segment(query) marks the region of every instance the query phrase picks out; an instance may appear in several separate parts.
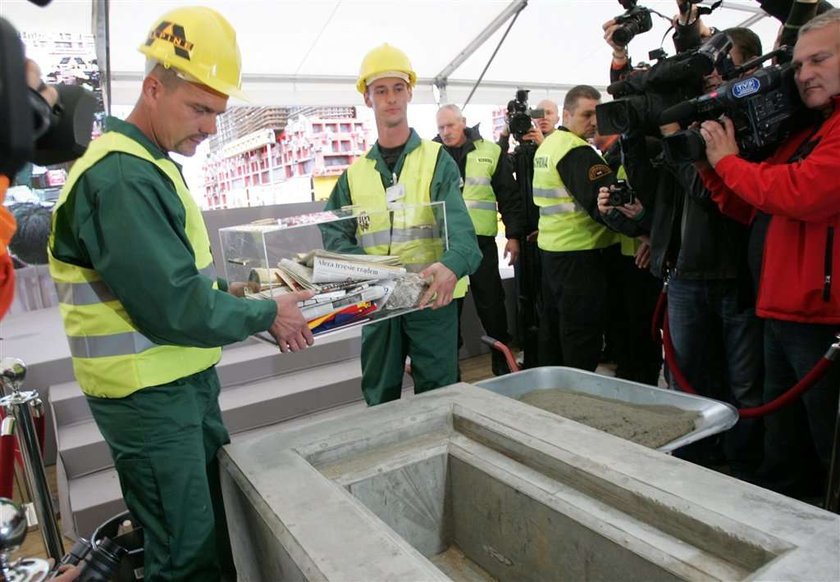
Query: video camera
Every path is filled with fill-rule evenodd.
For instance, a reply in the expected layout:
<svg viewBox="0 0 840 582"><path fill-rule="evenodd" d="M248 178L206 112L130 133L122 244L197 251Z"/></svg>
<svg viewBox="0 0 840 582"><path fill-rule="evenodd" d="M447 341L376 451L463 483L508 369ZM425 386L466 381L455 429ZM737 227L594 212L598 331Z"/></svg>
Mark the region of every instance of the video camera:
<svg viewBox="0 0 840 582"><path fill-rule="evenodd" d="M4 19L0 17L0 173L11 178L29 161L42 165L51 165L76 159L84 152L90 140L97 100L92 93L78 86L66 85L54 85L59 97L59 103L52 108L38 91L28 87L25 75L25 61L22 44L15 29Z"/></svg>
<svg viewBox="0 0 840 582"><path fill-rule="evenodd" d="M515 99L508 102L507 107L507 121L510 132L516 140L521 142L524 135L528 133L533 127L532 120L544 118L546 112L542 109L529 109L528 104L529 89L520 89L516 91Z"/></svg>
<svg viewBox="0 0 840 582"><path fill-rule="evenodd" d="M107 582L113 579L113 575L118 569L123 556L127 555L127 550L106 537L103 537L94 548L89 541L83 538L79 538L72 548L56 566L55 571L66 565L78 566L78 582Z"/></svg>
<svg viewBox="0 0 840 582"><path fill-rule="evenodd" d="M723 69L732 43L725 33L718 32L697 49L660 60L650 69L635 71L625 79L609 86L607 90L616 100L596 106L596 113L599 132L604 135L633 133L638 132L654 136L659 136L660 116L664 110L703 93L703 78L716 69Z"/></svg>
<svg viewBox="0 0 840 582"><path fill-rule="evenodd" d="M717 118L724 114L732 120L735 127L736 137L742 157L752 160L759 160L789 135L794 120L805 111L794 82L794 70L790 63L762 68L745 78L729 80L712 92L673 106L663 112L660 121L664 123L678 122L683 126L696 122ZM690 128L667 137L662 141L666 157L673 162L697 161L705 158L705 143L698 128ZM791 49L787 47L782 48L752 60L735 70L735 75L754 68L762 62L780 54L789 54Z"/></svg>

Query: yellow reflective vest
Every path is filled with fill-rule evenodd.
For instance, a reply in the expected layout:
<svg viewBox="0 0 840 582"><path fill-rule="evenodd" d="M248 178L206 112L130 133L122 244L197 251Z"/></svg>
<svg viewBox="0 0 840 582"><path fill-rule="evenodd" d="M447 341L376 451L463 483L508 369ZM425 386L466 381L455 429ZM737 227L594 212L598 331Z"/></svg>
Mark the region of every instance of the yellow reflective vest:
<svg viewBox="0 0 840 582"><path fill-rule="evenodd" d="M356 160L347 170L347 178L352 204L370 213L369 220L357 220L357 242L369 254L398 256L406 269L412 272L420 272L432 263L439 261L445 249L440 227L443 217L436 216L431 204L431 186L441 145L427 140L421 140L421 144L406 155L397 184L401 185L404 190L404 196L389 208L381 175L377 169L375 160L365 156ZM466 278L459 281L454 293L454 297L463 297L466 291Z"/></svg>
<svg viewBox="0 0 840 582"><path fill-rule="evenodd" d="M95 397L120 398L146 387L164 384L206 369L217 363L221 356L221 348L200 348L156 344L139 331L124 308L95 270L64 262L51 255L55 236L51 232L48 250L50 272L55 282L59 299L59 306L70 348L75 375L84 393ZM125 153L155 164L172 182L186 211L185 231L193 249L196 268L216 285L217 279L210 249L210 243L202 216L174 162L166 158L156 159L139 143L120 133L109 132L92 142L86 152L73 166L57 203L56 210L65 203L74 186L83 174L108 154L115 152Z"/></svg>
<svg viewBox="0 0 840 582"><path fill-rule="evenodd" d="M594 220L575 200L567 190L557 170L557 164L575 147L590 147L587 142L569 131L558 130L549 135L538 148L534 156L533 199L540 212L538 241L538 247L544 251L559 252L597 249L607 247L616 242L616 237L614 233Z"/></svg>
<svg viewBox="0 0 840 582"><path fill-rule="evenodd" d="M496 236L498 229L498 221L496 197L491 184L492 178L496 170L501 152L501 148L496 144L482 140L474 141L475 150L470 151L466 157L463 198L477 235L488 236Z"/></svg>

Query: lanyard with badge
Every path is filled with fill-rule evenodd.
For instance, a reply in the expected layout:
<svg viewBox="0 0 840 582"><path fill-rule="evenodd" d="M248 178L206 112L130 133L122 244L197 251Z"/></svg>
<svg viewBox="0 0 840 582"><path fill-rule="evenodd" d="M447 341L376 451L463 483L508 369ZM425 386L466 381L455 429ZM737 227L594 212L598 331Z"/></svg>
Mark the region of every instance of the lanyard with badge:
<svg viewBox="0 0 840 582"><path fill-rule="evenodd" d="M406 194L404 184L398 182L398 177L396 172L392 172L392 178L391 185L385 190L386 202L389 212L390 231L389 234L389 255L390 253L390 245L393 240L394 218L395 210L403 206L402 202Z"/></svg>
<svg viewBox="0 0 840 582"><path fill-rule="evenodd" d="M405 196L405 188L404 184L398 182L398 178L396 173L392 173L392 181L390 186L385 190L386 200L390 210L394 206L399 205Z"/></svg>

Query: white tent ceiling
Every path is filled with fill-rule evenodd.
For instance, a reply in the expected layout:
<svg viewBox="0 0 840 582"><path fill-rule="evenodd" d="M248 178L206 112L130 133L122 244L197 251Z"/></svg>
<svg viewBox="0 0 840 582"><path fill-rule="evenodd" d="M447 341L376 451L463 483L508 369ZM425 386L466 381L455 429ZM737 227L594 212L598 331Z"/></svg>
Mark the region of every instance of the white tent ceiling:
<svg viewBox="0 0 840 582"><path fill-rule="evenodd" d="M509 0L208 0L200 1L110 0L110 40L113 104L126 105L135 101L144 60L136 50L153 21L170 8L196 3L216 8L230 20L237 31L243 57L245 89L255 103L285 105L328 104L359 104L354 88L355 76L365 51L386 41L406 51L420 77L414 103L435 103L431 81L495 19L514 3ZM487 72L473 103L505 103L519 86L532 88L532 102L546 96L560 98L565 89L582 82L602 87L607 84L611 49L602 40L601 23L623 11L617 0L529 0ZM20 30L49 32L62 31L91 32L92 0L56 0L47 8L38 8L23 0L0 0L0 13ZM446 100L462 104L508 26L506 21L450 75ZM754 16L759 4L748 0L729 0L705 21L719 29L735 26ZM629 47L636 61L647 59L648 50L658 47L669 23L655 17L653 30L635 38ZM769 16L751 25L769 50L779 24ZM670 16L677 10L674 0L640 0L642 4ZM668 53L674 53L670 38L663 44Z"/></svg>

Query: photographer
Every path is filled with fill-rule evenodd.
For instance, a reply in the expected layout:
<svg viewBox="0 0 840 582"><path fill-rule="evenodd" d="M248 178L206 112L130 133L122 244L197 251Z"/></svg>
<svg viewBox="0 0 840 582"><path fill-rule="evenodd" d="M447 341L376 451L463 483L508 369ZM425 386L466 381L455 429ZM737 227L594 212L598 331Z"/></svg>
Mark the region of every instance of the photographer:
<svg viewBox="0 0 840 582"><path fill-rule="evenodd" d="M677 0L678 12L671 20L675 32L673 38L674 44L678 53L696 47L700 42L709 38L717 31L713 28L706 26L700 17L700 10L697 5L686 0ZM623 26L618 16L603 24L604 38L607 43L612 49L612 59L610 71L610 82L614 83L625 77L633 71L632 63L626 43L616 41L614 37L617 31ZM620 2L625 6L630 5L635 8L635 2ZM640 32L646 31L651 24L647 24L648 28L642 28Z"/></svg>
<svg viewBox="0 0 840 582"><path fill-rule="evenodd" d="M642 135L626 135L622 140L625 167L635 191L653 193L650 203L642 202L651 215L651 273L669 282L667 289L667 314L677 366L694 389L703 395L729 401L738 407L757 406L761 401L761 327L754 313L754 299L746 262L747 230L741 223L723 216L712 201L696 170L690 162L671 163L658 152L659 143ZM735 476L749 478L761 461L761 421L741 421L724 439L723 451ZM729 56L735 66L761 54L760 41L754 33L745 29L732 29L725 31L734 44ZM684 451L686 457L704 464L716 463L720 454L712 443L704 442ZM713 72L702 80L707 91L721 82L720 76ZM677 124L660 128L663 136L680 130Z"/></svg>
<svg viewBox="0 0 840 582"><path fill-rule="evenodd" d="M840 327L840 288L831 275L840 271L840 204L836 184L840 159L840 9L829 10L801 27L794 51L795 84L806 107L814 112L814 123L786 140L765 163L752 163L740 158L731 120L703 122L701 129L710 168L701 172L718 205L731 214L753 221L753 230L764 237L756 313L764 319L765 376L764 401L768 403L805 376L825 352ZM800 449L800 435L808 435L809 430L797 425L796 409L785 408L766 416L765 458L761 473L766 486L790 495L819 495L830 460L840 381L840 368L836 364L826 376L801 396L810 429L810 440L821 463L817 480Z"/></svg>
<svg viewBox="0 0 840 582"><path fill-rule="evenodd" d="M608 322L605 336L606 351L616 366L615 377L658 386L662 362L662 351L660 343L652 338L651 323L662 287L662 282L650 273L649 213L645 212L640 196L651 202L645 194L629 190L629 198L607 188L601 188L598 197L598 209L604 217L614 214L622 215L643 234L639 235L619 233L620 255L608 274L609 281L608 298ZM592 142L619 178L626 176L621 161L620 143L617 136L606 136L596 135ZM608 221L610 228L615 227Z"/></svg>
<svg viewBox="0 0 840 582"><path fill-rule="evenodd" d="M543 116L534 120L533 125L529 131L523 135L520 141L532 143L537 146L541 145L545 138L556 130L559 120L558 106L553 100L545 99L538 103L537 110L543 110ZM509 148L510 130L506 124L501 133L497 144L501 147L503 152L508 152Z"/></svg>

